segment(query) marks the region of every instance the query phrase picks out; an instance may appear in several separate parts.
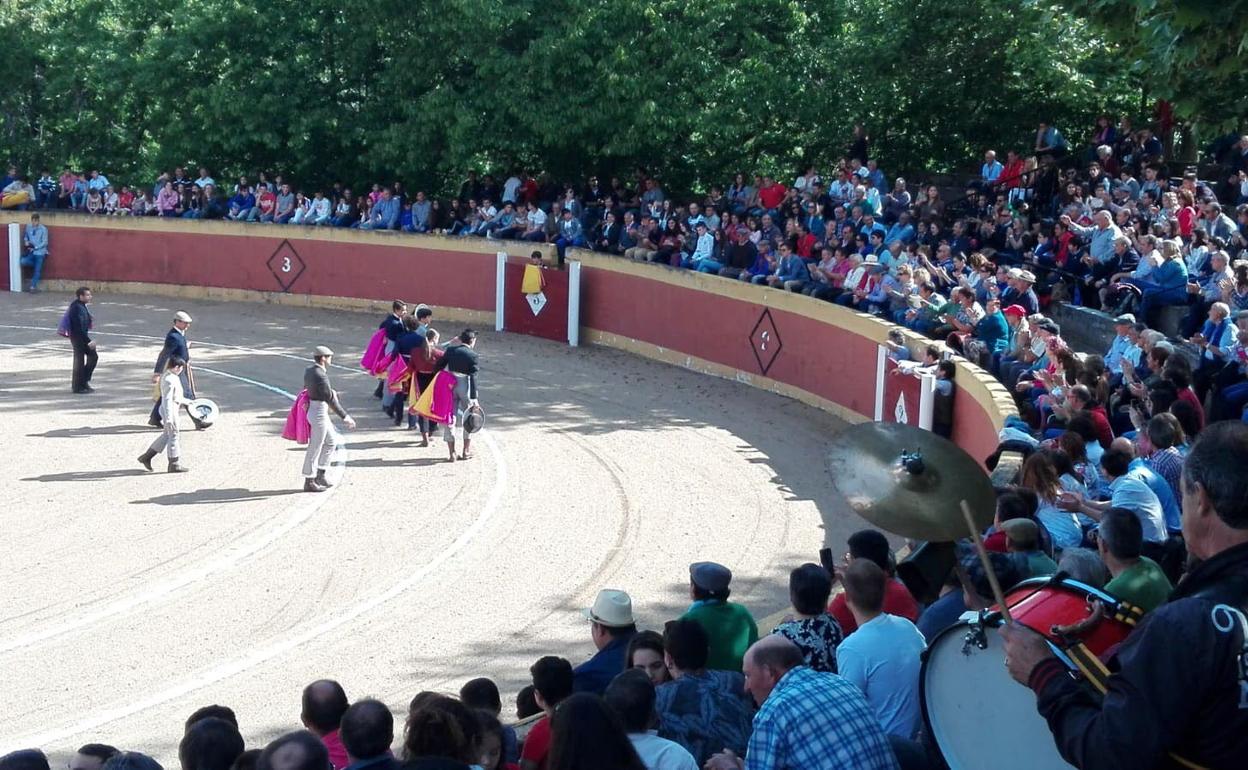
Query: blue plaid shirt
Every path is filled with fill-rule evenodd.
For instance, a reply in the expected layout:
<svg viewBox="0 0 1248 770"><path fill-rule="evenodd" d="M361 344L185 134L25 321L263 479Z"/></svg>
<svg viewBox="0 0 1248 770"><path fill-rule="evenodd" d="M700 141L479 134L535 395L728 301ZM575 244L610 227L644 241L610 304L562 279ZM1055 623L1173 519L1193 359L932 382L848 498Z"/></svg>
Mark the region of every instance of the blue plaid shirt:
<svg viewBox="0 0 1248 770"><path fill-rule="evenodd" d="M781 678L755 717L745 759L745 770L897 770L898 766L888 739L861 691L851 682L836 674L816 672L804 665L789 671Z"/></svg>

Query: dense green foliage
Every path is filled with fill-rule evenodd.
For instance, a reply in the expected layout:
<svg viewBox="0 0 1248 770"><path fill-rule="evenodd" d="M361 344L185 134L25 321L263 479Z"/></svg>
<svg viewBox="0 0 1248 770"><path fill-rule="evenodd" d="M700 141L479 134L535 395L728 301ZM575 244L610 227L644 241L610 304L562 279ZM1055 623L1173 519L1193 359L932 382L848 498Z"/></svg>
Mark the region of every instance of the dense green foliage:
<svg viewBox="0 0 1248 770"><path fill-rule="evenodd" d="M115 178L143 181L176 164L207 164L219 178L261 170L280 171L304 183L400 178L411 184L443 190L468 165L497 169L515 164L573 178L588 172L628 174L638 164L661 171L669 188L686 189L725 179L738 170L774 171L788 177L804 162L825 165L844 153L853 122L865 122L886 170L940 169L973 161L985 147L1027 147L1037 120L1050 119L1074 141L1081 140L1098 112L1142 110L1146 96L1120 53L1053 0L449 0L346 2L339 0L42 0L0 5L0 49L5 51L6 82L0 93L0 152L27 166L98 166Z"/></svg>
<svg viewBox="0 0 1248 770"><path fill-rule="evenodd" d="M1204 127L1206 137L1218 132L1242 130L1248 118L1248 0L1065 0L1066 7L1087 17L1121 50L1125 61L1131 62L1132 75L1147 85L1152 95L1173 101L1177 115Z"/></svg>

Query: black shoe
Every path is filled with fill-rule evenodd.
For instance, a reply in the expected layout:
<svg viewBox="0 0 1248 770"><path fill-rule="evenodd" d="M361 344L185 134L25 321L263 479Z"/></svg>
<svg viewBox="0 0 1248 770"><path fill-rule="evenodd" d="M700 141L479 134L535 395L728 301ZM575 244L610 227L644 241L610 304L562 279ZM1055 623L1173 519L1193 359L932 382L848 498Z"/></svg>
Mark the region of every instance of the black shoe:
<svg viewBox="0 0 1248 770"><path fill-rule="evenodd" d="M313 480L316 485L327 488L334 486L326 477L324 471L320 471Z"/></svg>
<svg viewBox="0 0 1248 770"><path fill-rule="evenodd" d="M328 488L317 484L314 478L306 478L303 490L305 492L324 492Z"/></svg>
<svg viewBox="0 0 1248 770"><path fill-rule="evenodd" d="M149 418L148 425L155 428L163 428L163 425L159 418Z"/></svg>
<svg viewBox="0 0 1248 770"><path fill-rule="evenodd" d="M375 398L381 399L383 395L383 383L379 382L373 394Z"/></svg>
<svg viewBox="0 0 1248 770"><path fill-rule="evenodd" d="M190 468L181 465L179 459L170 459L168 466L168 473L181 473L188 472Z"/></svg>
<svg viewBox="0 0 1248 770"><path fill-rule="evenodd" d="M145 467L147 471L154 471L151 462L154 457L156 453L149 450L145 452L136 459Z"/></svg>
<svg viewBox="0 0 1248 770"><path fill-rule="evenodd" d="M95 392L95 389L89 385L85 385L84 387L83 385L82 391L86 393L91 393Z"/></svg>

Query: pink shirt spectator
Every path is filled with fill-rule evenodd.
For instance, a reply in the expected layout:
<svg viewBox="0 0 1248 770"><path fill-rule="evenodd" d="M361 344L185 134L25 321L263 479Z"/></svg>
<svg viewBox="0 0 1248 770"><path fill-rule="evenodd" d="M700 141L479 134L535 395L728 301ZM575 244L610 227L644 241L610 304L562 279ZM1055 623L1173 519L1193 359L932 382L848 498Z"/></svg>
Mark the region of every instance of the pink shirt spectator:
<svg viewBox="0 0 1248 770"><path fill-rule="evenodd" d="M350 764L348 758L346 750L342 743L339 731L335 730L320 737L323 743L328 751L330 763L334 770L342 770Z"/></svg>
<svg viewBox="0 0 1248 770"><path fill-rule="evenodd" d="M157 201L158 208L162 211L172 211L176 209L180 200L178 193L171 188L165 188L160 191Z"/></svg>
<svg viewBox="0 0 1248 770"><path fill-rule="evenodd" d="M59 182L64 193L72 193L76 181L77 181L78 176L72 173L64 173L59 178Z"/></svg>

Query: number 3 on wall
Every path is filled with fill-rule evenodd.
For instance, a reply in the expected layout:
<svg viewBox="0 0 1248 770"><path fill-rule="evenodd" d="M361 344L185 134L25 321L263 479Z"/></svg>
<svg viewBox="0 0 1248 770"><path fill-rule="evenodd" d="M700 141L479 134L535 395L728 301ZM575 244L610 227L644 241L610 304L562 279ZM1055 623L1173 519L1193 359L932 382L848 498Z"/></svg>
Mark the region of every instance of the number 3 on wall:
<svg viewBox="0 0 1248 770"><path fill-rule="evenodd" d="M292 269L292 265L291 261L289 257L283 257L281 270L285 273L289 273Z"/></svg>

